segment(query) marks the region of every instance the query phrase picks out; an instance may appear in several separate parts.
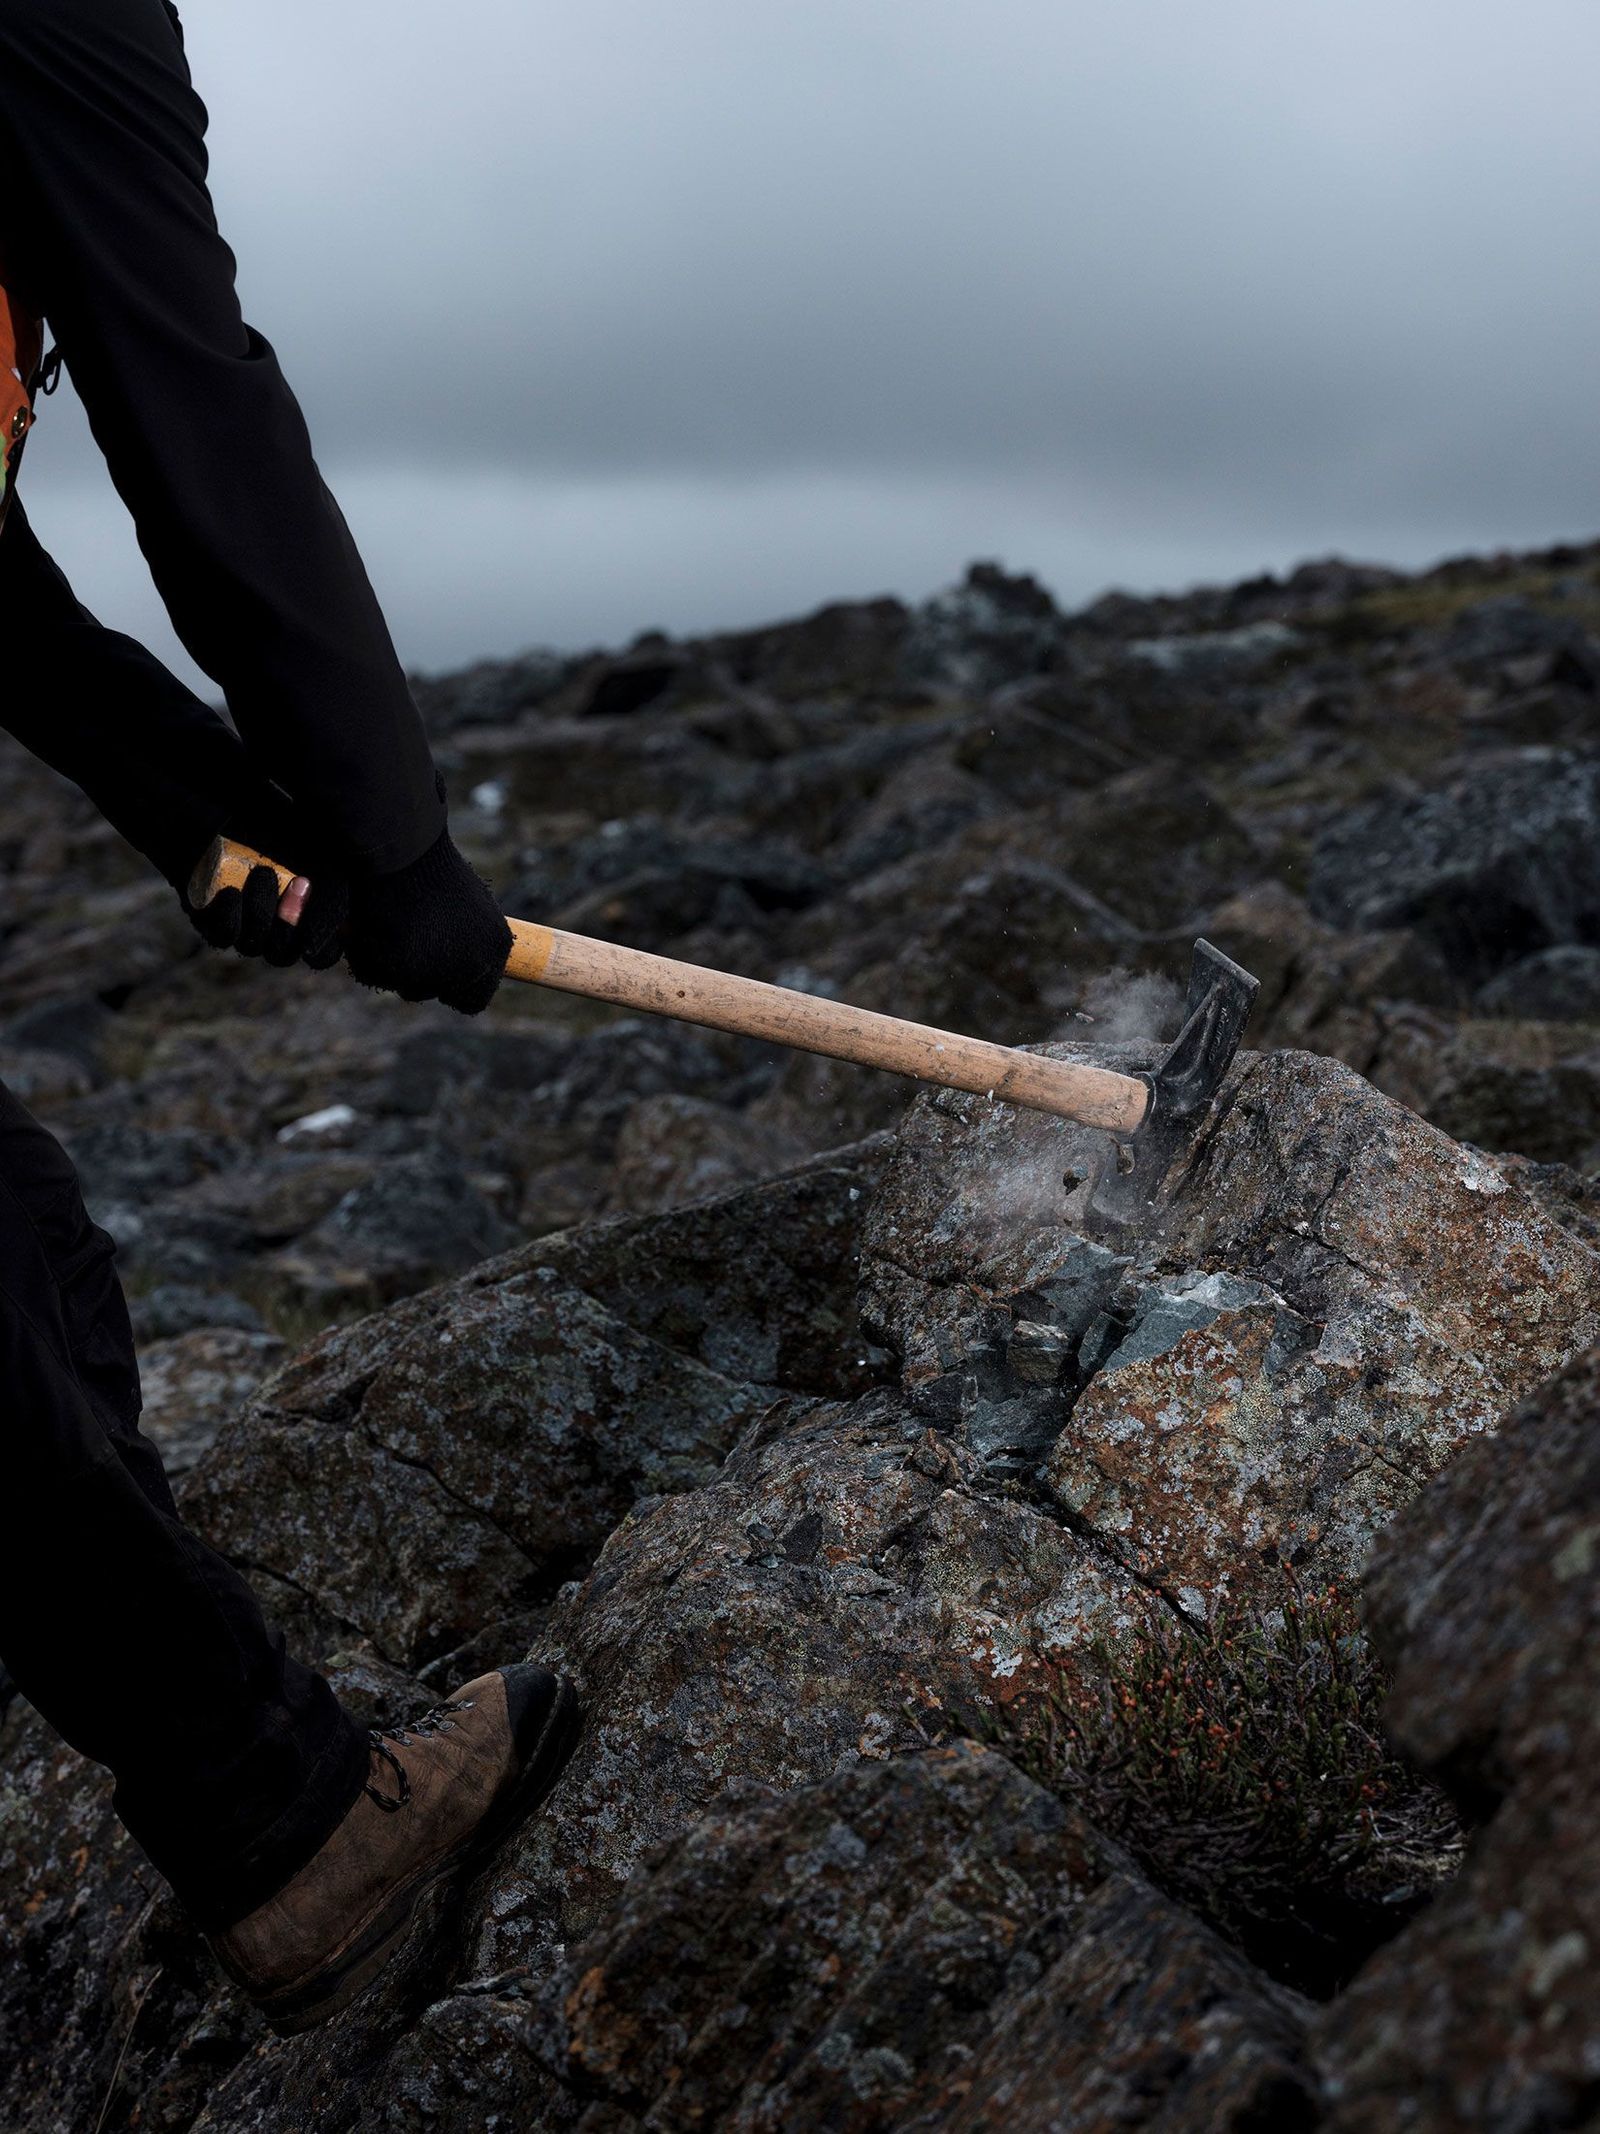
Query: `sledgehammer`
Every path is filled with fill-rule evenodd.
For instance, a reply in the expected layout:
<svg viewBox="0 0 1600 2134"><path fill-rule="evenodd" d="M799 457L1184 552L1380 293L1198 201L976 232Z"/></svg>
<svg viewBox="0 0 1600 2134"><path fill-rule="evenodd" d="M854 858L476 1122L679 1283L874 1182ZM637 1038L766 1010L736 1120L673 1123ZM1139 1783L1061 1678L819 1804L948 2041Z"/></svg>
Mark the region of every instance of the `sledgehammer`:
<svg viewBox="0 0 1600 2134"><path fill-rule="evenodd" d="M1106 1130L1123 1139L1160 1124L1175 1127L1198 1116L1214 1095L1238 1047L1259 983L1204 939L1194 949L1185 1021L1177 1038L1152 1074L1126 1074L943 1031L847 1004L554 929L514 918L507 976L628 1008L771 1042L995 1098ZM190 902L203 907L221 888L242 887L252 867L272 865L284 889L291 872L245 845L218 838L203 857L189 885Z"/></svg>

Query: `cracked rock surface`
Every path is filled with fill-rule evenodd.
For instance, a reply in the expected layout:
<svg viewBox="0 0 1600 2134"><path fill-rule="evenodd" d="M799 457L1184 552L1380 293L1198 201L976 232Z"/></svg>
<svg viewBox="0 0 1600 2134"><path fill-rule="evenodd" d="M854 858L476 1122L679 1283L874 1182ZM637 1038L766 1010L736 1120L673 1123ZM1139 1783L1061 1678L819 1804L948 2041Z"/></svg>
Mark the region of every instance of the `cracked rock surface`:
<svg viewBox="0 0 1600 2134"><path fill-rule="evenodd" d="M1395 1665L1394 1724L1404 1748L1439 1775L1483 1825L1457 1883L1379 1956L1323 2022L1320 2046L1331 2093L1330 2125L1342 2129L1576 2127L1591 2123L1600 2090L1600 1623L1600 1362L1592 1353L1548 1385L1400 1517L1381 1543L1368 1581L1377 1637Z"/></svg>

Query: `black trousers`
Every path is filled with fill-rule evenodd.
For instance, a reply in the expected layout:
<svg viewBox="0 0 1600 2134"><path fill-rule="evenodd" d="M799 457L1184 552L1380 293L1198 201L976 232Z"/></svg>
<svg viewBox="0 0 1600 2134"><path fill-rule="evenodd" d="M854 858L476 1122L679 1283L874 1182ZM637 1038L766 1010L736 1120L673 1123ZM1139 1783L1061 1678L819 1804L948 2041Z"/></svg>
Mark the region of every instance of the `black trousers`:
<svg viewBox="0 0 1600 2134"><path fill-rule="evenodd" d="M131 1330L109 1236L89 1219L70 1160L47 1130L0 1083L0 1662L34 1706L69 1743L114 1773L116 1811L200 1925L215 1930L247 1915L310 1858L359 1795L368 1771L368 1739L320 1676L289 1658L240 1575L180 1519L156 1449L139 1430L140 1390Z"/></svg>

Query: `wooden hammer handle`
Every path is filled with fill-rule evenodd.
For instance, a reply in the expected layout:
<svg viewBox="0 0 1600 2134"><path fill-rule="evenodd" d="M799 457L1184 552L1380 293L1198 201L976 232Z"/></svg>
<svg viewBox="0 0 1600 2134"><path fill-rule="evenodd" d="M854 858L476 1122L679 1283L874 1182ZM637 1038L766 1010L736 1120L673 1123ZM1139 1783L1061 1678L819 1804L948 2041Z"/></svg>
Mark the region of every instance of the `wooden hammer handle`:
<svg viewBox="0 0 1600 2134"><path fill-rule="evenodd" d="M521 920L512 920L513 946L506 966L510 978L977 1093L1127 1135L1139 1127L1149 1108L1149 1087L1139 1078L974 1039L805 993L716 971ZM222 887L241 886L253 865L272 864L284 888L291 874L234 841L217 840L196 870L189 900L201 906Z"/></svg>

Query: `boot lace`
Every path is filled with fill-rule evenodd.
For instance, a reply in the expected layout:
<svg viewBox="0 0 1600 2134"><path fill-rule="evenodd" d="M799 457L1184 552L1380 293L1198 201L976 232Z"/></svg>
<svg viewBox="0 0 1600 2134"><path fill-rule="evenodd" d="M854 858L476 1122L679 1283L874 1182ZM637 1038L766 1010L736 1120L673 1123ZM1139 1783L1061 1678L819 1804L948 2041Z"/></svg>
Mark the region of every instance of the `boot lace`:
<svg viewBox="0 0 1600 2134"><path fill-rule="evenodd" d="M397 1790L392 1794L384 1793L369 1779L365 1787L366 1795L384 1812L398 1812L412 1797L411 1782L405 1765L394 1749L452 1730L463 1713L473 1708L472 1700L457 1700L432 1707L419 1717L386 1729L368 1729L371 1754L388 1766L395 1776Z"/></svg>

